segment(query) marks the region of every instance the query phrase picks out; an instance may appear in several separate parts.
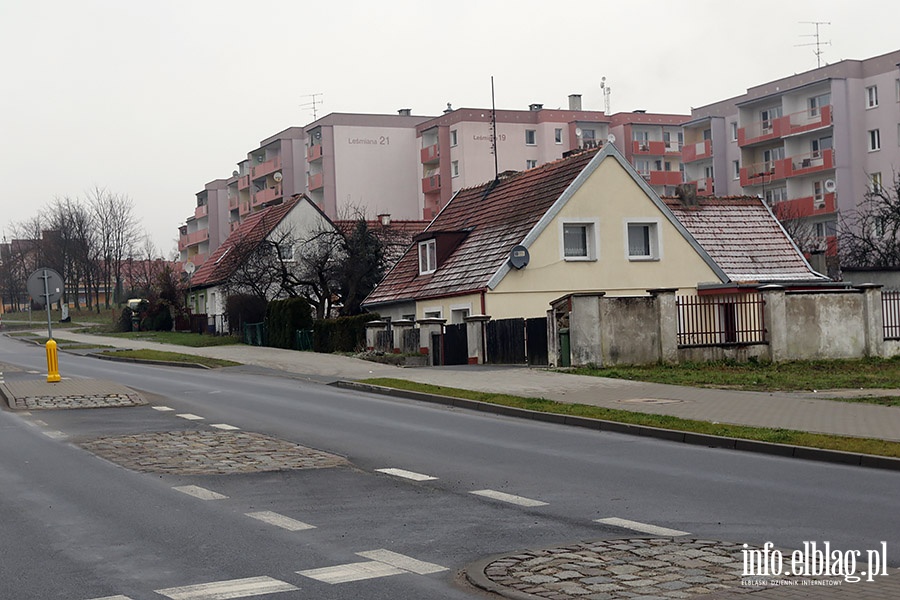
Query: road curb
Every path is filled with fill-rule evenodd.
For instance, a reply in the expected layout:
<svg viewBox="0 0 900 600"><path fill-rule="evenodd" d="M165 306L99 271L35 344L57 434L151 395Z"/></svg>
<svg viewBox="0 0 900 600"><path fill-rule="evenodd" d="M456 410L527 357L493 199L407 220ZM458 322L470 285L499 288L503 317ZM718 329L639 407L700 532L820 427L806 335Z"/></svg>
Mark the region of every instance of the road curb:
<svg viewBox="0 0 900 600"><path fill-rule="evenodd" d="M343 380L329 384L335 387L350 389L496 414L598 430L641 436L675 442L815 461L896 471L900 471L900 459L817 448L703 434L583 417L541 412L471 400Z"/></svg>
<svg viewBox="0 0 900 600"><path fill-rule="evenodd" d="M529 594L495 582L487 577L485 570L490 564L516 554L507 552L489 557L478 561L464 568L463 570L467 581L474 586L488 592L493 593L511 600L546 600L546 597Z"/></svg>
<svg viewBox="0 0 900 600"><path fill-rule="evenodd" d="M189 368L204 369L208 370L214 368L197 363L193 363L170 361L147 359L143 359L128 357L119 357L93 353L84 355L104 360L115 362L123 362L163 366L182 367Z"/></svg>

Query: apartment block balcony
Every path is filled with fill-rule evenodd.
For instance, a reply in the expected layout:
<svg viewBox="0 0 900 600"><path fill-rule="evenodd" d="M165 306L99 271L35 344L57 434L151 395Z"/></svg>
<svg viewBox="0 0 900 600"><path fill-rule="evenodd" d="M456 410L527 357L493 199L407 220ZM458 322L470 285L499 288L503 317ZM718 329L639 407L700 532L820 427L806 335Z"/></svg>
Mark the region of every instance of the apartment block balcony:
<svg viewBox="0 0 900 600"><path fill-rule="evenodd" d="M773 211L779 220L792 220L798 218L832 214L836 212L835 193L826 193L818 197L810 196L782 201L777 203L773 207Z"/></svg>
<svg viewBox="0 0 900 600"><path fill-rule="evenodd" d="M195 208L194 217L198 219L208 216L208 205L202 205Z"/></svg>
<svg viewBox="0 0 900 600"><path fill-rule="evenodd" d="M229 197L228 200L229 206L229 210L233 210L238 208L239 202L239 198L235 196L236 197Z"/></svg>
<svg viewBox="0 0 900 600"><path fill-rule="evenodd" d="M249 201L245 201L240 203L239 211L239 215L242 217L247 214L251 213L251 205Z"/></svg>
<svg viewBox="0 0 900 600"><path fill-rule="evenodd" d="M649 183L653 186L676 186L682 184L682 175L680 171L651 171L649 173Z"/></svg>
<svg viewBox="0 0 900 600"><path fill-rule="evenodd" d="M429 164L438 162L440 157L440 150L438 144L435 144L421 149L420 153L421 157L421 164Z"/></svg>
<svg viewBox="0 0 900 600"><path fill-rule="evenodd" d="M275 200L282 197L282 189L280 185L272 187L255 192L251 203L253 207L255 207Z"/></svg>
<svg viewBox="0 0 900 600"><path fill-rule="evenodd" d="M740 169L740 182L742 187L767 185L774 181L779 181L787 178L791 168L791 158L756 163Z"/></svg>
<svg viewBox="0 0 900 600"><path fill-rule="evenodd" d="M310 162L321 159L323 155L323 151L322 144L317 144L307 147L307 161Z"/></svg>
<svg viewBox="0 0 900 600"><path fill-rule="evenodd" d="M428 176L422 179L422 189L425 194L436 192L441 189L441 176L438 174L434 175Z"/></svg>
<svg viewBox="0 0 900 600"><path fill-rule="evenodd" d="M239 221L231 221L229 224L229 233L233 232L240 226L241 222Z"/></svg>
<svg viewBox="0 0 900 600"><path fill-rule="evenodd" d="M814 110L806 110L800 111L774 119L752 123L747 126L738 129L738 143L740 147L744 147L759 144L789 136L832 126L832 107L828 105Z"/></svg>
<svg viewBox="0 0 900 600"><path fill-rule="evenodd" d="M715 193L714 182L713 178L702 178L697 180L686 182L696 187L697 196L713 196Z"/></svg>
<svg viewBox="0 0 900 600"><path fill-rule="evenodd" d="M192 263L197 267L201 266L207 260L209 255L205 253L197 253L192 255L188 256L187 260Z"/></svg>
<svg viewBox="0 0 900 600"><path fill-rule="evenodd" d="M209 239L209 229L204 229L186 234L180 234L178 243L179 251L183 251L189 247L197 245Z"/></svg>
<svg viewBox="0 0 900 600"><path fill-rule="evenodd" d="M323 173L316 173L314 174L310 173L308 179L308 190L312 191L320 189L324 187L324 177Z"/></svg>
<svg viewBox="0 0 900 600"><path fill-rule="evenodd" d="M711 140L707 139L697 143L684 145L682 149L682 162L687 163L712 158L712 147Z"/></svg>
<svg viewBox="0 0 900 600"><path fill-rule="evenodd" d="M269 160L254 166L251 169L251 175L252 179L258 179L281 169L282 161L280 156L277 156Z"/></svg>
<svg viewBox="0 0 900 600"><path fill-rule="evenodd" d="M238 178L238 189L241 190L248 189L250 186L250 176L246 175Z"/></svg>
<svg viewBox="0 0 900 600"><path fill-rule="evenodd" d="M834 152L833 148L801 155L797 155L790 157L791 167L788 177L797 176L803 176L822 171L828 171L834 169Z"/></svg>

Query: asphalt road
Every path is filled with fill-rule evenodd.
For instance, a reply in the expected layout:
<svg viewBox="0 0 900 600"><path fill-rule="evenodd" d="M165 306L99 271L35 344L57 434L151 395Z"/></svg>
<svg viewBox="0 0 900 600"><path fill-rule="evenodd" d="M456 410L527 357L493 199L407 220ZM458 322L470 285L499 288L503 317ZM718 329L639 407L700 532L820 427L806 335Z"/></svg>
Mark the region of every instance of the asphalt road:
<svg viewBox="0 0 900 600"><path fill-rule="evenodd" d="M768 541L785 548L799 548L803 541L828 542L843 549L900 548L900 517L896 508L900 474L698 447L483 414L352 392L251 370L205 371L113 363L63 354L63 376L107 378L144 391L153 406L114 409L35 411L28 416L3 410L0 419L0 598L89 600L121 596L137 600L166 597L205 600L221 589L276 590L256 598L473 598L481 594L461 583L458 572L471 562L498 553L581 540L635 536L635 531L594 522L610 516L687 532L693 536L760 545ZM166 431L210 431L211 424L225 424L346 457L350 467L228 475L140 474L98 458L77 445L100 436ZM26 371L45 369L43 349L0 337L0 362L22 368L4 370L6 379L37 376ZM293 531L246 515L264 511L315 527ZM173 488L193 485L227 497L206 501ZM420 482L376 470L400 469L435 478ZM358 577L361 569L373 578L343 583L327 583L328 577ZM204 420L187 420L175 414L195 414ZM888 553L890 565L899 566L898 555ZM153 405L176 409L161 413Z"/></svg>

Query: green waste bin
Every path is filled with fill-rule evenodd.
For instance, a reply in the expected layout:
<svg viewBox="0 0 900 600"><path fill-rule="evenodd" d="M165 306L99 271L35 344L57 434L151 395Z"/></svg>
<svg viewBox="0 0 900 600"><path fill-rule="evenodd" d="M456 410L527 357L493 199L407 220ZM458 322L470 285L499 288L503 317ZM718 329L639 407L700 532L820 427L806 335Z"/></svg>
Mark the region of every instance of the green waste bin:
<svg viewBox="0 0 900 600"><path fill-rule="evenodd" d="M570 342L570 334L568 328L559 328L559 346L560 350L559 365L561 367L571 367Z"/></svg>

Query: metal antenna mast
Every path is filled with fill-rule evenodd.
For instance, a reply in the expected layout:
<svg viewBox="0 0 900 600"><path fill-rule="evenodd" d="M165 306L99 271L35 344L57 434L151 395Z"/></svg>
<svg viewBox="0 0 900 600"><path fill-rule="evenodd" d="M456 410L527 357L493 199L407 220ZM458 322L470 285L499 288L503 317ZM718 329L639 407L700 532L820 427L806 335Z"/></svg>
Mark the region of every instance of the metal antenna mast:
<svg viewBox="0 0 900 600"><path fill-rule="evenodd" d="M499 171L497 147L497 135L496 112L494 89L494 79L491 75L492 104L491 117L491 138L492 152L494 156L495 170L495 180L499 179Z"/></svg>
<svg viewBox="0 0 900 600"><path fill-rule="evenodd" d="M822 66L822 61L821 57L824 51L820 47L824 45L830 45L832 41L822 42L820 40L820 33L819 29L820 25L831 25L831 22L811 21L799 22L805 24L810 24L814 25L816 30L815 34L805 34L799 37L815 37L815 42L795 45L796 47L813 46L817 47L814 52L817 58L817 68Z"/></svg>
<svg viewBox="0 0 900 600"><path fill-rule="evenodd" d="M611 87L606 84L606 78L604 75L601 79L600 88L602 92L604 98L604 102L605 114L609 116L610 110L610 103Z"/></svg>
<svg viewBox="0 0 900 600"><path fill-rule="evenodd" d="M321 99L322 93L315 93L302 96L303 98L307 98L311 99L307 102L299 105L301 109L302 108L307 110L311 109L313 114L313 121L317 120L317 106L323 103Z"/></svg>

